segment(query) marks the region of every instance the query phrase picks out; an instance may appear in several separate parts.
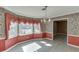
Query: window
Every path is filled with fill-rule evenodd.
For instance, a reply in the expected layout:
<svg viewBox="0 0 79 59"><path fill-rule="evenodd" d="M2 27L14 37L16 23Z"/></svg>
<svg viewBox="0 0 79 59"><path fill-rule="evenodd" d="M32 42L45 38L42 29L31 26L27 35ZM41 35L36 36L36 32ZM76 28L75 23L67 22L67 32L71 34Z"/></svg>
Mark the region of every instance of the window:
<svg viewBox="0 0 79 59"><path fill-rule="evenodd" d="M35 23L34 26L34 33L37 33L35 34L41 33L40 23Z"/></svg>
<svg viewBox="0 0 79 59"><path fill-rule="evenodd" d="M33 25L30 23L25 23L21 22L19 25L19 35L28 35L33 33Z"/></svg>
<svg viewBox="0 0 79 59"><path fill-rule="evenodd" d="M18 33L17 35L17 29L18 23L13 21L10 22L10 26L9 35L8 34L9 38L17 37Z"/></svg>

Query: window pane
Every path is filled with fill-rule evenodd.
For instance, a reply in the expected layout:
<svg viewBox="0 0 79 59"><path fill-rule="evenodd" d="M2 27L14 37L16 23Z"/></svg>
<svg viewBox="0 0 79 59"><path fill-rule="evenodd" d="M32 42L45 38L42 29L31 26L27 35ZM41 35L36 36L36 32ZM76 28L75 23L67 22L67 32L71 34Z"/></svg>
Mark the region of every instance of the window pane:
<svg viewBox="0 0 79 59"><path fill-rule="evenodd" d="M19 35L28 35L33 33L33 28L32 24L28 23L24 23L22 21L19 25Z"/></svg>
<svg viewBox="0 0 79 59"><path fill-rule="evenodd" d="M41 33L40 23L37 24L36 22L34 25L34 33Z"/></svg>
<svg viewBox="0 0 79 59"><path fill-rule="evenodd" d="M18 33L17 34L17 29L18 23L16 22L11 21L9 33L8 37L9 35L9 38L17 37Z"/></svg>

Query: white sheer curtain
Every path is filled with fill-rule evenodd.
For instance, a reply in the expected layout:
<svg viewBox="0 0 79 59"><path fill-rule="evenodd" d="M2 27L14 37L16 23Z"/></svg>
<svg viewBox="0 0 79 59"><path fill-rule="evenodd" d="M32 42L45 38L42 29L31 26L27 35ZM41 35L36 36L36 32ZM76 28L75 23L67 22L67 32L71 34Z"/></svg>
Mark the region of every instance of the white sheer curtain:
<svg viewBox="0 0 79 59"><path fill-rule="evenodd" d="M41 33L41 28L40 23L35 23L34 26L34 33L37 34Z"/></svg>
<svg viewBox="0 0 79 59"><path fill-rule="evenodd" d="M33 32L33 24L31 23L26 23L25 26L25 35L32 34Z"/></svg>
<svg viewBox="0 0 79 59"><path fill-rule="evenodd" d="M24 35L28 35L33 33L33 24L31 23L27 23L29 22L25 23L21 22L19 25L19 34L20 36Z"/></svg>
<svg viewBox="0 0 79 59"><path fill-rule="evenodd" d="M9 36L8 34L9 38L12 38L17 37L18 33L17 32L18 27L17 29L18 23L16 22L11 21L10 24Z"/></svg>

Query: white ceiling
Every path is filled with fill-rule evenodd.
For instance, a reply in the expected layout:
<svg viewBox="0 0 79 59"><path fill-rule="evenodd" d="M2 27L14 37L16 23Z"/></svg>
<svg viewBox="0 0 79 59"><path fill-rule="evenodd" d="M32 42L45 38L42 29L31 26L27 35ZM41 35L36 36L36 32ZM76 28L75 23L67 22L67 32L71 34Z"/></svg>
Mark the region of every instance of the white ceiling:
<svg viewBox="0 0 79 59"><path fill-rule="evenodd" d="M21 15L29 17L37 18L41 18L45 17L45 11L40 10L45 7L43 6L3 6L3 8L7 9L19 15ZM47 16L51 18L55 17L69 14L74 13L75 13L79 12L79 7L77 6L48 6L48 9Z"/></svg>

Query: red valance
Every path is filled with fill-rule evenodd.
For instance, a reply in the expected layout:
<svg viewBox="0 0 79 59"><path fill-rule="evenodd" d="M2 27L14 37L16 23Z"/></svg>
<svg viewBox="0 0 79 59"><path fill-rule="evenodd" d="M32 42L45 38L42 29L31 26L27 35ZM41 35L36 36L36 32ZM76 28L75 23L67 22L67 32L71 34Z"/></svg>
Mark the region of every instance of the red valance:
<svg viewBox="0 0 79 59"><path fill-rule="evenodd" d="M36 24L40 23L42 22L38 19L33 19L33 23Z"/></svg>
<svg viewBox="0 0 79 59"><path fill-rule="evenodd" d="M23 22L24 23L33 23L33 20L29 18L20 18L19 16L19 23Z"/></svg>
<svg viewBox="0 0 79 59"><path fill-rule="evenodd" d="M9 13L5 13L6 21L6 26L8 31L11 23L11 21L19 23L18 22L18 17L15 15Z"/></svg>

